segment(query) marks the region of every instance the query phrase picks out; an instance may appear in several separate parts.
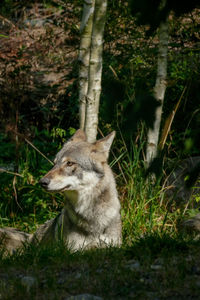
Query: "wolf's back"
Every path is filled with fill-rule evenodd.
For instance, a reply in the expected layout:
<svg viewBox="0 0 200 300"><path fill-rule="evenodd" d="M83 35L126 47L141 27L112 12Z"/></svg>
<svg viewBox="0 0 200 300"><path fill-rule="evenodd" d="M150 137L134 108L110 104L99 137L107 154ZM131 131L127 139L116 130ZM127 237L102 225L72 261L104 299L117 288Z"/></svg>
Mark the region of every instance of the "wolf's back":
<svg viewBox="0 0 200 300"><path fill-rule="evenodd" d="M6 228L0 228L0 241L1 249L4 249L10 253L12 253L17 249L23 246L23 244L29 242L32 236L32 235L18 230L14 228L8 227L4 227Z"/></svg>

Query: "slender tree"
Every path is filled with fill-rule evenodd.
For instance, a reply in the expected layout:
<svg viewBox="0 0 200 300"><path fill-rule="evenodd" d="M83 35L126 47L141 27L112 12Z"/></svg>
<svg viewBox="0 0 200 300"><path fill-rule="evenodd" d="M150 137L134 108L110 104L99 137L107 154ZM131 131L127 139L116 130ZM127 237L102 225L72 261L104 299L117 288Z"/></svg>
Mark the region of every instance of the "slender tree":
<svg viewBox="0 0 200 300"><path fill-rule="evenodd" d="M158 148L158 144L160 128L161 119L162 115L162 111L165 93L166 88L167 66L168 39L168 20L164 21L166 22L161 22L159 29L159 43L157 63L157 74L156 81L154 89L154 95L156 99L160 104L156 109L155 114L155 118L153 126L153 128L149 128L147 137L147 141L146 158L147 164L148 166L155 157L156 157Z"/></svg>
<svg viewBox="0 0 200 300"><path fill-rule="evenodd" d="M83 131L85 126L86 103L86 102L88 87L89 64L90 60L91 42L93 23L95 0L85 0L84 3L83 7L83 11L80 29L81 35L79 54L79 113L80 127Z"/></svg>
<svg viewBox="0 0 200 300"><path fill-rule="evenodd" d="M98 121L99 104L101 89L102 64L103 37L104 29L106 18L107 0L95 0L95 8L93 24L92 37L91 45L90 62L89 70L88 91L87 95L86 116L85 130L88 140L88 141L92 142L96 140Z"/></svg>
<svg viewBox="0 0 200 300"><path fill-rule="evenodd" d="M106 18L107 0L86 0L84 7L82 20L81 27L82 33L81 38L81 42L79 58L80 62L79 82L80 88L79 96L80 106L80 127L85 130L87 136L88 142L93 142L96 140L98 120L99 104L101 88L102 64L103 36Z"/></svg>
<svg viewBox="0 0 200 300"><path fill-rule="evenodd" d="M141 25L142 24L146 24L150 25L149 34L159 28L159 44L157 64L157 76L155 85L154 90L154 95L156 99L160 102L160 106L156 108L155 114L155 118L154 122L153 127L148 130L147 142L146 157L147 167L156 156L158 151L158 143L160 128L163 104L166 87L167 67L168 34L168 17L170 12L174 12L175 16L179 16L185 13L188 13L194 9L194 8L199 7L199 0L189 1L182 6L178 1L166 0L151 1L147 0L129 0L130 5L132 14L136 17L136 22Z"/></svg>

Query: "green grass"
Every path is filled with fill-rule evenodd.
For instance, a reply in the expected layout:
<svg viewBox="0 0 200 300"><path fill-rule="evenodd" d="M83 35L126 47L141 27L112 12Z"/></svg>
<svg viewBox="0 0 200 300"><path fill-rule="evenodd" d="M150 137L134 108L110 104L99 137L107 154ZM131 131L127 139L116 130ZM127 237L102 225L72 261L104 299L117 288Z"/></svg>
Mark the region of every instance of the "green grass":
<svg viewBox="0 0 200 300"><path fill-rule="evenodd" d="M124 245L120 248L97 249L89 251L70 253L61 242L53 247L26 247L23 251L15 253L14 255L5 257L0 260L1 277L0 292L3 299L65 299L67 296L87 293L100 296L104 299L178 299L198 299L199 293L199 261L200 257L199 250L200 243L196 242L173 239L168 235L163 236L153 235L149 235L138 240L130 246ZM33 285L28 285L24 284L24 276L33 278Z"/></svg>
<svg viewBox="0 0 200 300"><path fill-rule="evenodd" d="M122 184L123 178L122 174L118 179L119 183L119 192L122 205L122 210L121 210L123 225L123 238L126 243L130 244L139 238L145 235L154 233L161 234L166 233L173 237L177 234L176 224L182 212L181 211L169 212L164 204L163 198L164 196L160 180L153 184L151 178L146 176L145 171L144 161L141 160L144 143L140 142L138 146L131 143L131 151L126 150L126 154L121 162L121 167L127 182Z"/></svg>
<svg viewBox="0 0 200 300"><path fill-rule="evenodd" d="M143 162L141 158L144 145L137 146L132 143L129 151L124 144L119 148L119 157L112 162L112 167L117 174L116 178L122 207L123 239L123 244L121 248L96 249L89 251L71 253L61 241L52 247L27 245L12 255L6 255L3 249L0 253L0 299L64 299L71 295L83 294L87 293L100 296L104 299L198 299L200 286L199 250L200 242L192 240L189 236L184 235L177 230L177 225L183 214L181 209L170 211L166 209L165 202L161 201L163 196L160 183L153 184L145 175ZM45 173L51 167L37 154L31 155L32 150L25 150L25 160L20 162L20 172L24 177L17 179L16 186L18 205L13 192L13 175L3 174L4 179L0 193L1 201L1 226L13 226L31 233L40 224L55 216L62 207L62 196L45 193L39 186L37 182L41 175ZM27 276L32 278L32 283L28 285L26 281Z"/></svg>

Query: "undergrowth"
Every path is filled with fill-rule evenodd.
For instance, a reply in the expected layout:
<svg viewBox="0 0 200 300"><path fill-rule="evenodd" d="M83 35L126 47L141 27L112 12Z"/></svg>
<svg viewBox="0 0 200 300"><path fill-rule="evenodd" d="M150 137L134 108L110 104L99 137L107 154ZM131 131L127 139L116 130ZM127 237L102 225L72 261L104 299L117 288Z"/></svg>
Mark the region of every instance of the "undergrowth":
<svg viewBox="0 0 200 300"><path fill-rule="evenodd" d="M163 200L164 195L162 185L162 174L157 182L153 184L151 178L145 174L145 167L143 158L144 146L145 148L144 140L142 133L137 143L131 140L127 146L122 136L122 142L116 141L114 150L116 154L112 155L110 164L116 175L116 179L122 208L121 209L123 228L123 240L125 244L129 245L145 235L155 233L162 235L168 233L173 239L177 233L177 221L182 217L183 211L179 209L170 211L166 206ZM16 168L15 163L15 148L13 143L5 143L6 137L1 136L2 142L1 146L0 165L3 172L0 175L1 182L0 199L0 204L1 212L0 223L1 227L10 226L19 228L28 232L33 232L39 225L49 219L53 218L63 208L63 197L60 193L54 194L46 192L39 186L38 181L51 167L50 163L39 153L29 145L21 142L17 170L17 176L14 175ZM57 151L62 145L66 138L62 131L57 130L58 143L56 143L55 129L54 135L49 137L45 143L44 137L38 136L33 142L48 158L52 160ZM10 152L4 152L4 146L8 148ZM72 129L70 134L75 133Z"/></svg>
<svg viewBox="0 0 200 300"><path fill-rule="evenodd" d="M179 299L186 295L191 295L194 299L199 296L198 284L195 280L199 271L197 262L199 261L199 241L193 241L190 236L185 236L177 230L177 223L184 213L180 210L168 210L163 199L162 176L155 184L145 173L143 154L144 144L141 139L136 142L130 141L128 145L121 139L116 140L110 164L115 174L121 203L121 210L123 230L123 245L119 248L111 247L104 249L96 249L72 253L61 240L51 246L27 244L10 255L2 248L0 252L0 299L58 299L62 300L72 296L85 294L96 295L106 299ZM21 143L18 173L23 177L4 172L0 174L1 182L0 196L1 202L1 227L8 226L13 226L32 233L40 224L53 217L60 211L63 205L62 195L46 193L39 185L38 181L51 167L50 163L30 146ZM61 145L56 144L52 147L53 141L43 144L44 140L36 139L31 142L41 150L46 149L45 153L51 161ZM14 150L12 150L9 156L2 152L0 156L0 167L12 173L17 170L12 169Z"/></svg>

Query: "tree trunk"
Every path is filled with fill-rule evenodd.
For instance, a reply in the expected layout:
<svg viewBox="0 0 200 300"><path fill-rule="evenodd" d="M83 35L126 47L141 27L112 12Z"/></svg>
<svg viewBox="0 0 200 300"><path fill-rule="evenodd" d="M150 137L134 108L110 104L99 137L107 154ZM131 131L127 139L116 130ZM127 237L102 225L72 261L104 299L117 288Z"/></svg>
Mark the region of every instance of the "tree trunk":
<svg viewBox="0 0 200 300"><path fill-rule="evenodd" d="M154 95L157 101L159 101L160 105L156 108L155 115L155 120L153 125L153 129L149 128L148 132L147 141L146 158L147 166L149 166L152 160L156 157L158 148L158 143L160 128L161 118L165 92L166 88L167 66L167 61L168 41L168 21L160 23L159 34L159 42L157 66L157 76L155 85L154 90Z"/></svg>
<svg viewBox="0 0 200 300"><path fill-rule="evenodd" d="M94 12L95 0L85 0L84 2L82 19L80 28L81 36L79 54L79 109L79 113L80 127L83 131L84 130L85 124L86 104L86 100L88 89L88 84L89 64L90 58L91 42L93 23Z"/></svg>
<svg viewBox="0 0 200 300"><path fill-rule="evenodd" d="M98 121L99 102L100 98L101 87L102 65L103 36L106 18L107 0L95 0L95 8L93 25L91 47L90 62L89 73L88 92L87 97L86 116L85 131L89 142L93 142L96 140Z"/></svg>
<svg viewBox="0 0 200 300"><path fill-rule="evenodd" d="M107 0L85 0L82 20L81 25L81 29L82 33L81 38L79 58L80 63L79 80L79 93L80 111L79 109L80 117L80 128L85 130L86 135L89 142L93 142L96 140L98 120L99 103L101 88L102 64L103 36L106 17Z"/></svg>

